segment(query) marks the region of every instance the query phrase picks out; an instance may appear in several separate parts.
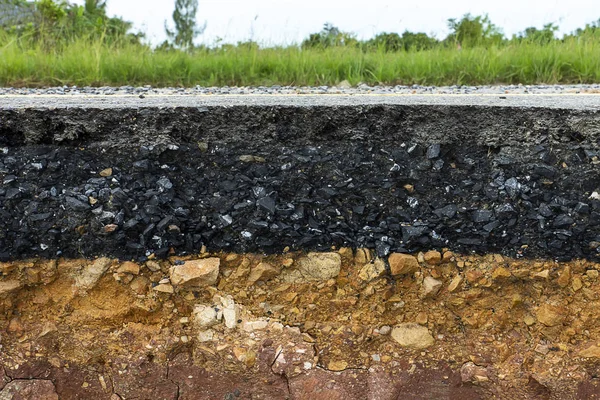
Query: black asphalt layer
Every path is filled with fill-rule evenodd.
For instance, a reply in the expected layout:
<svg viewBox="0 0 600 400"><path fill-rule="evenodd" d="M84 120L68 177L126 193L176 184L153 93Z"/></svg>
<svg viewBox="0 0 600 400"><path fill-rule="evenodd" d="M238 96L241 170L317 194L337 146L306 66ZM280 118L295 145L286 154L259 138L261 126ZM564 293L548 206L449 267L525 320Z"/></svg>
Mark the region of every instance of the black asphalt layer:
<svg viewBox="0 0 600 400"><path fill-rule="evenodd" d="M63 96L0 96L0 259L66 256L70 257L106 255L127 259L198 252L204 244L210 250L278 252L284 249L327 250L334 246L371 247L379 254L445 247L462 252L498 252L508 255L568 259L582 257L597 259L600 246L600 97L591 95L531 96L218 96Z"/></svg>

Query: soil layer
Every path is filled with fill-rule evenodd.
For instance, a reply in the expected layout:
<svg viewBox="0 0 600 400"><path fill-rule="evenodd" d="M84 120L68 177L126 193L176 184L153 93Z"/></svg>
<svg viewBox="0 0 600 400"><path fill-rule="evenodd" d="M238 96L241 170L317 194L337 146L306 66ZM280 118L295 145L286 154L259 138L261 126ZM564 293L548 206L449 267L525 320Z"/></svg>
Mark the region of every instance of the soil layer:
<svg viewBox="0 0 600 400"><path fill-rule="evenodd" d="M598 320L600 282L597 263L581 260L566 262L512 259L497 255L475 256L433 251L411 255L392 254L387 263L368 250L344 248L326 253L287 253L275 255L208 253L135 263L106 258L84 259L35 260L1 263L0 302L1 317L0 398L51 399L391 399L590 399L599 397L600 335Z"/></svg>

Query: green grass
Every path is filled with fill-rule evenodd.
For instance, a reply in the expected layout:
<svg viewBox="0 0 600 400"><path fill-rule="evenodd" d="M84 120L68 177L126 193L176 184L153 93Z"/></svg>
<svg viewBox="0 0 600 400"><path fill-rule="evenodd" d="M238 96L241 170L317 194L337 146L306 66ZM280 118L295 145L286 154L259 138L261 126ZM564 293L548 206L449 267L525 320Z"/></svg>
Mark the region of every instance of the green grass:
<svg viewBox="0 0 600 400"><path fill-rule="evenodd" d="M360 82L371 84L474 85L493 84L515 84L600 83L600 40L556 42L545 46L531 43L511 44L501 47L464 49L460 51L441 47L429 51L387 53L382 51L364 52L354 48L338 48L303 50L296 46L264 49L242 47L214 50L205 50L190 54L181 52L155 51L139 45L110 45L83 40L64 45L60 50L44 50L38 46L25 46L9 36L0 37L0 85L20 87L61 85L96 86L107 85L208 86L305 85L334 85L346 79L354 85Z"/></svg>

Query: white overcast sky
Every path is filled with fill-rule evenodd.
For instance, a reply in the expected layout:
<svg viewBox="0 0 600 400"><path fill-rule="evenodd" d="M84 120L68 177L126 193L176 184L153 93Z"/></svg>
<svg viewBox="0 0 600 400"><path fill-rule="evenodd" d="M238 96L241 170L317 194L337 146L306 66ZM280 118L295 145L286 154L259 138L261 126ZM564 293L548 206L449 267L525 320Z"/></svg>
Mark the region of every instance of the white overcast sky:
<svg viewBox="0 0 600 400"><path fill-rule="evenodd" d="M325 22L331 22L342 30L355 32L360 38L368 38L379 32L402 32L406 30L431 33L442 39L447 34L446 19L458 18L467 12L476 15L487 13L495 24L503 28L508 37L530 26L542 27L545 23L554 22L560 26L560 34L570 32L600 18L600 0L419 0L407 1L373 0L366 1L344 0L199 0L198 22L207 21L207 29L197 42L212 44L218 37L230 43L251 38L263 44L298 43L310 33L319 31ZM145 32L151 43L156 44L165 39L164 20L170 21L174 6L174 0L108 0L108 12L133 22L136 28ZM76 3L82 4L84 0L75 0Z"/></svg>

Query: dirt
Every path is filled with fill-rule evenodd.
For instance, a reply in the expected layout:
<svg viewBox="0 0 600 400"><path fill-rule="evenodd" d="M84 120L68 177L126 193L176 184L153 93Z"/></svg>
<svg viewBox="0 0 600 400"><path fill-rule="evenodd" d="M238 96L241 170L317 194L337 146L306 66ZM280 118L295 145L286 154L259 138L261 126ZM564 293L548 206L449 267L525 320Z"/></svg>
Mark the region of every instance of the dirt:
<svg viewBox="0 0 600 400"><path fill-rule="evenodd" d="M206 253L184 258L152 259L143 264L106 259L35 260L0 263L1 362L0 399L25 384L30 398L165 399L353 399L450 398L457 399L520 398L574 399L599 397L598 374L600 353L598 316L599 264L580 260L563 263L546 260L511 259L498 255L455 255L449 252L417 254L418 271L392 277L384 260L375 259L370 250L337 249L339 256L289 253L277 255ZM169 282L170 270L184 261L211 257L220 259L218 282L211 286L189 288ZM340 274L326 280L305 280L307 264L320 269L319 260L327 263L341 259ZM425 336L424 346L412 347L396 339L406 326ZM208 318L199 318L199 310L208 311Z"/></svg>

